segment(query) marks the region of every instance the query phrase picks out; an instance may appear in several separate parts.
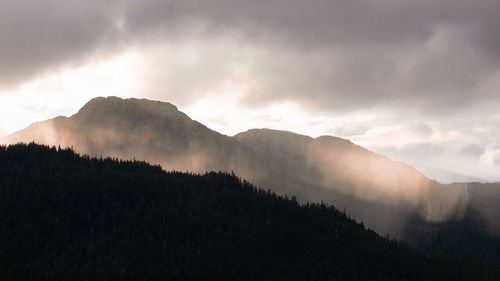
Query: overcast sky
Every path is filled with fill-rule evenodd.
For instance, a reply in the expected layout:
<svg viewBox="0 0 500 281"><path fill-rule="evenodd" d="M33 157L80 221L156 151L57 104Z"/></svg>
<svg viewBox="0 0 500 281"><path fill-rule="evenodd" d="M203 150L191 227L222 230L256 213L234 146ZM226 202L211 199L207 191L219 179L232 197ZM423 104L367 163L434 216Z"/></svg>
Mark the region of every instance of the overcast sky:
<svg viewBox="0 0 500 281"><path fill-rule="evenodd" d="M308 0L261 0L245 1L223 0L142 1L136 0L94 0L78 1L56 0L0 0L0 136L21 129L32 122L75 113L86 101L96 96L144 97L173 103L193 118L222 133L230 135L255 127L283 129L314 136L327 134L347 138L363 146L414 166L429 176L444 182L476 179L490 181L500 181L500 1L496 0Z"/></svg>

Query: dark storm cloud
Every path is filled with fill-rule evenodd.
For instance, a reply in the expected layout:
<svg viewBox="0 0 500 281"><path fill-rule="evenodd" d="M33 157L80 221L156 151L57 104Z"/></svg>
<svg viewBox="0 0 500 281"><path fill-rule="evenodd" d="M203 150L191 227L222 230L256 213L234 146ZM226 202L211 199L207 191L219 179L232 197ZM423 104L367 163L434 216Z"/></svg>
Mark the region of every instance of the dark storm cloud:
<svg viewBox="0 0 500 281"><path fill-rule="evenodd" d="M178 28L174 24L196 21L203 22L210 31L217 32L224 32L235 29L241 31L247 36L267 41L284 40L294 45L321 48L331 44L337 45L358 43L369 44L398 44L406 40L425 40L433 31L433 27L438 24L448 24L459 25L471 31L485 31L498 25L497 12L500 5L498 1L482 0L472 2L461 0L456 1L444 0L405 1L387 0L370 1L322 0L303 1L299 0L275 0L237 1L225 0L205 1L195 0L173 1L154 0L156 1L126 1L126 17L130 27L135 30L153 30L161 23L166 28ZM499 38L492 33L482 38L493 46L497 43L491 37Z"/></svg>
<svg viewBox="0 0 500 281"><path fill-rule="evenodd" d="M51 0L47 1L35 0L20 1L14 0L1 0L0 5L0 89L14 85L32 78L39 73L60 65L75 62L95 51L99 47L104 46L107 37L112 37L115 8L111 2L94 0L82 1Z"/></svg>
<svg viewBox="0 0 500 281"><path fill-rule="evenodd" d="M232 1L228 0L138 1L131 0L101 1L24 1L4 0L0 5L0 86L14 85L52 68L113 51L122 46L198 40L200 50L206 41L223 40L230 41L236 50L229 58L224 56L210 57L200 69L213 69L213 74L222 69L220 75L210 75L214 77L227 76L226 72L238 57L249 62L247 69L254 83L250 86L246 102L261 103L286 99L297 100L316 108L346 110L356 107L401 105L439 111L486 101L499 102L499 97L490 85L500 68L500 36L496 28L500 25L500 2L495 0L426 0L420 1L398 0L349 1L345 0L278 0ZM197 83L192 83L193 90L187 92L196 92ZM170 81L186 81L185 76ZM185 87L172 86L173 90Z"/></svg>

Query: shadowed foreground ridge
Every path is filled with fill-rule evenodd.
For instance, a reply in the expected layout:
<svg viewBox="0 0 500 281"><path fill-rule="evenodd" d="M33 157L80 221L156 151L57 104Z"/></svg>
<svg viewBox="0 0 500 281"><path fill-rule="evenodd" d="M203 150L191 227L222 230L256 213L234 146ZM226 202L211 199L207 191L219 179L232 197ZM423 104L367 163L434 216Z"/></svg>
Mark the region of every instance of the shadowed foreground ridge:
<svg viewBox="0 0 500 281"><path fill-rule="evenodd" d="M320 204L299 205L295 200L258 189L232 175L220 173L197 175L174 172L164 172L160 167L137 162L82 157L67 149L62 150L33 144L21 145L0 148L0 225L0 263L3 279L20 280L88 280L88 276L102 280L332 280L500 280L499 266L469 262L442 256L428 256L394 241L389 241L366 229L333 207Z"/></svg>

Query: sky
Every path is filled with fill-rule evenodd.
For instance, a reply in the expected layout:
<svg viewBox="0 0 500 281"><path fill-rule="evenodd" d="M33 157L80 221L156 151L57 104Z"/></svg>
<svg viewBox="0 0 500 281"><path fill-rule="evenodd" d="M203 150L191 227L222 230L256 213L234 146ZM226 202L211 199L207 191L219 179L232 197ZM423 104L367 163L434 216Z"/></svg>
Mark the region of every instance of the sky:
<svg viewBox="0 0 500 281"><path fill-rule="evenodd" d="M170 102L196 120L219 132L230 135L253 128L275 128L313 136L330 135L346 138L373 151L412 165L430 177L442 182L465 181L500 181L500 19L500 1L496 0L363 0L256 0L250 1L206 0L95 0L77 1L55 0L0 0L0 136L25 128L31 123L61 115L70 116L94 96L138 97Z"/></svg>

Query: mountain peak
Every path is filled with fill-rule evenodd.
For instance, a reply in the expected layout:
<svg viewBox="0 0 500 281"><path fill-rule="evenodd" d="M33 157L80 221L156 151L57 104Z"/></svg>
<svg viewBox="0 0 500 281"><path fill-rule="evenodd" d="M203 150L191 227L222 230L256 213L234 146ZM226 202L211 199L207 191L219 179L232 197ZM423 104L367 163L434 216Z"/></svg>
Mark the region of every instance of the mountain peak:
<svg viewBox="0 0 500 281"><path fill-rule="evenodd" d="M254 138L273 140L279 142L291 142L289 141L295 142L299 141L300 142L309 142L313 140L313 138L309 136L296 133L288 131L271 129L265 128L259 129L251 129L247 131L238 134L234 136L236 139L240 140L256 139Z"/></svg>
<svg viewBox="0 0 500 281"><path fill-rule="evenodd" d="M338 137L327 135L323 135L316 138L316 140L320 142L330 142L342 144L353 145L353 144L350 140Z"/></svg>
<svg viewBox="0 0 500 281"><path fill-rule="evenodd" d="M184 118L188 116L179 111L177 107L169 103L165 102L148 100L149 99L138 99L134 98L124 99L114 96L110 96L108 97L97 97L92 99L83 106L73 117L77 119L82 118L86 119L98 115L107 114L105 115L124 113L128 114L151 113L166 115L183 115Z"/></svg>

